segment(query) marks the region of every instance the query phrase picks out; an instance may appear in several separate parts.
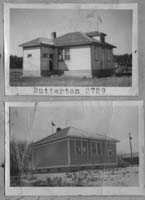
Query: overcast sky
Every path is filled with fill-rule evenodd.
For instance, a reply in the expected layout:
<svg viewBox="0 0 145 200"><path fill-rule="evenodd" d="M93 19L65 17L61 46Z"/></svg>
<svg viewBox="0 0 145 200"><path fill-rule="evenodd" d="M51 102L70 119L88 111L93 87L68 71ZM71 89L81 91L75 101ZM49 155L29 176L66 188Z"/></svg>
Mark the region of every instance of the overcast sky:
<svg viewBox="0 0 145 200"><path fill-rule="evenodd" d="M106 41L118 47L114 51L115 54L131 53L132 45L131 46L132 40L132 10L82 10L78 9L68 10L55 10L48 9L44 10L38 9L11 9L10 16L10 53L13 55L22 56L22 48L17 45L21 45L20 44L38 37L46 37L51 38L51 32L57 32L57 36L70 32L79 31L84 32L97 30L97 17L100 16L102 20L102 23L100 23L99 28L100 31L106 33L107 35Z"/></svg>
<svg viewBox="0 0 145 200"><path fill-rule="evenodd" d="M138 106L117 106L113 108L112 106L99 106L92 103L88 104L84 104L83 102L76 105L72 103L69 105L65 103L60 106L59 104L47 107L37 107L37 110L33 107L24 107L26 108L19 107L15 107L10 109L10 133L11 139L20 140L36 141L51 134L52 134L52 129L51 122L53 121L57 127L66 128L66 121L69 120L67 123L68 126L72 126L89 132L101 134L113 137L121 141L117 144L118 152L122 152L126 153L130 152L129 145L129 140L128 135L130 131L133 138L132 142L133 146L133 152L138 151Z"/></svg>

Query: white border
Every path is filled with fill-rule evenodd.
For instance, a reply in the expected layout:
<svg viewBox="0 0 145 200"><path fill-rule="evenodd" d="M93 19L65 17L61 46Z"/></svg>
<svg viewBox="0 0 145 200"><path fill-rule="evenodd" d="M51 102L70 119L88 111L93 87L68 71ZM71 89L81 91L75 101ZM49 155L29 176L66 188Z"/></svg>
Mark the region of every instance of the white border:
<svg viewBox="0 0 145 200"><path fill-rule="evenodd" d="M141 195L145 195L145 160L144 137L144 120L143 101L90 101L92 102L86 101L81 102L77 101L57 101L55 102L42 102L38 103L32 102L6 102L5 105L5 194L13 196L17 195L26 196L47 196L45 195L54 196L76 196L80 195L85 196L100 195L104 196L105 195L111 195L115 196L122 195L131 195L136 196ZM59 106L57 105L68 107L66 106L70 106L75 104L78 106L90 106L88 105L98 106L102 105L105 106L109 105L110 106L137 106L138 108L138 119L139 123L138 127L139 141L139 156L140 160L139 167L139 187L10 187L10 165L9 161L10 157L9 150L9 108L12 107L32 107L36 106L45 107L52 107Z"/></svg>
<svg viewBox="0 0 145 200"><path fill-rule="evenodd" d="M37 95L50 96L137 96L138 94L138 7L137 3L116 3L108 4L88 3L81 4L79 3L75 4L69 3L70 4L61 3L63 4L47 3L48 4L43 3L39 4L39 3L34 4L14 3L13 4L9 3L4 3L4 33L5 39L4 37L5 53L5 94L8 95L34 95L39 96ZM132 69L132 86L130 87L47 87L49 86L43 87L35 87L35 88L40 89L44 92L43 93L39 92L34 92L34 87L15 87L11 87L9 84L9 75L10 77L9 70L9 60L10 38L10 9L12 8L16 8L20 9L24 8L29 9L81 9L95 9L114 10L116 9L125 10L129 9L133 11L133 19L132 42L132 64L133 62ZM78 94L63 92L64 93L59 92L62 88L62 90L67 88L70 92L71 89L75 89L75 88L79 89L80 93ZM95 92L92 92L91 88L95 88ZM47 89L48 93L45 93L45 89ZM55 92L55 89L57 89L57 92Z"/></svg>

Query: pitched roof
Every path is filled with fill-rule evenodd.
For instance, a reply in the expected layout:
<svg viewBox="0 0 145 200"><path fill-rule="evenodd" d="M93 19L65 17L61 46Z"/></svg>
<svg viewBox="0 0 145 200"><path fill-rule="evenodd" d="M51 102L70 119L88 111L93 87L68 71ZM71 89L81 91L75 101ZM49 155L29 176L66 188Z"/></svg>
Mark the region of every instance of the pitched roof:
<svg viewBox="0 0 145 200"><path fill-rule="evenodd" d="M105 34L101 32L101 33L97 31L92 31L94 32L89 32L85 33L81 32L74 32L68 33L58 37L53 40L46 38L37 38L35 39L22 44L20 46L24 47L28 47L42 45L42 44L47 45L53 45L58 47L61 46L81 45L90 44L98 44L102 46L106 46L110 48L115 48L115 46L105 42L102 42L98 40L93 38L94 36L99 35L105 35L103 36L107 35Z"/></svg>
<svg viewBox="0 0 145 200"><path fill-rule="evenodd" d="M84 33L89 37L100 36L104 36L108 35L102 32L96 31L90 31L92 32L88 32Z"/></svg>
<svg viewBox="0 0 145 200"><path fill-rule="evenodd" d="M73 45L78 44L87 44L92 42L92 40L85 34L81 32L70 32L72 33L68 33L56 38L54 41L56 46L68 45L72 45L73 43Z"/></svg>
<svg viewBox="0 0 145 200"><path fill-rule="evenodd" d="M54 45L54 44L53 40L46 38L40 37L42 38L37 38L33 40L20 44L19 46L24 47L37 46L42 44L49 45Z"/></svg>
<svg viewBox="0 0 145 200"><path fill-rule="evenodd" d="M38 141L33 143L33 146L42 144L55 140L60 139L66 137L70 137L87 138L99 140L114 142L119 142L119 140L117 140L108 136L103 135L94 133L89 133L80 129L73 127L66 127L68 128L61 129L61 130L54 133Z"/></svg>

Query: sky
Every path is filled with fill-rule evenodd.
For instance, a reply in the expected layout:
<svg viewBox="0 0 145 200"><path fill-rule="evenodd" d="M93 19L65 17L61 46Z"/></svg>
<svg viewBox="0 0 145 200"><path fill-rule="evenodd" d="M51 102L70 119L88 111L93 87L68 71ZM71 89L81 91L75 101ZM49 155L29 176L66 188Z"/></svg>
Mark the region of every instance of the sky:
<svg viewBox="0 0 145 200"><path fill-rule="evenodd" d="M111 105L105 106L97 105L94 103L84 104L83 102L76 105L72 103L68 104L65 103L60 106L59 103L55 105L51 105L46 107L10 107L10 140L14 139L18 141L28 141L34 142L47 136L52 134L52 126L51 123L53 121L57 127L66 128L64 127L70 126L81 129L90 133L96 133L112 137L120 141L117 145L117 149L118 153L129 153L130 151L128 134L131 133L133 140L132 138L133 153L138 151L138 106L118 106L112 107ZM54 126L53 131L55 133L55 128Z"/></svg>
<svg viewBox="0 0 145 200"><path fill-rule="evenodd" d="M132 10L92 10L72 9L68 10L53 9L55 10L49 9L11 9L10 16L10 54L20 56L22 56L22 49L19 45L30 40L40 37L44 37L51 38L51 32L56 32L58 36L70 32L79 31L84 32L93 31L97 30L97 21L98 15L101 19L103 21L99 23L99 31L103 32L107 34L106 41L118 47L114 50L114 54L118 54L131 53L132 51Z"/></svg>

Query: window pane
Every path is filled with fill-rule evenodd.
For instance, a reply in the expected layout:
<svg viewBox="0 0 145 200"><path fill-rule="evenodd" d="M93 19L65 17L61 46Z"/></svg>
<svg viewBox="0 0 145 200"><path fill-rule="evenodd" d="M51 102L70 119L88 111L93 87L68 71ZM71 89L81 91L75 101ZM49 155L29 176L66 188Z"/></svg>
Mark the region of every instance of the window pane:
<svg viewBox="0 0 145 200"><path fill-rule="evenodd" d="M27 57L30 58L32 57L32 54L28 54Z"/></svg>
<svg viewBox="0 0 145 200"><path fill-rule="evenodd" d="M110 62L111 58L111 50L109 48L107 51L107 58Z"/></svg>
<svg viewBox="0 0 145 200"><path fill-rule="evenodd" d="M97 151L100 156L102 153L102 148L101 143L98 143L97 146Z"/></svg>
<svg viewBox="0 0 145 200"><path fill-rule="evenodd" d="M98 60L99 60L99 47L96 47L95 50L95 59Z"/></svg>
<svg viewBox="0 0 145 200"><path fill-rule="evenodd" d="M62 61L63 59L63 49L59 49L58 53L58 57L59 61Z"/></svg>
<svg viewBox="0 0 145 200"><path fill-rule="evenodd" d="M81 154L81 142L80 141L76 141L76 152L77 154Z"/></svg>
<svg viewBox="0 0 145 200"><path fill-rule="evenodd" d="M108 152L108 159L112 159L113 155L113 153L110 149Z"/></svg>
<svg viewBox="0 0 145 200"><path fill-rule="evenodd" d="M70 49L66 48L65 51L65 60L70 60Z"/></svg>
<svg viewBox="0 0 145 200"><path fill-rule="evenodd" d="M48 58L48 54L47 53L43 53L43 58Z"/></svg>
<svg viewBox="0 0 145 200"><path fill-rule="evenodd" d="M88 145L88 154L91 155L91 142L89 140Z"/></svg>
<svg viewBox="0 0 145 200"><path fill-rule="evenodd" d="M96 143L94 142L92 142L92 155L96 155Z"/></svg>
<svg viewBox="0 0 145 200"><path fill-rule="evenodd" d="M87 141L83 141L82 144L82 150L83 154L87 154Z"/></svg>

